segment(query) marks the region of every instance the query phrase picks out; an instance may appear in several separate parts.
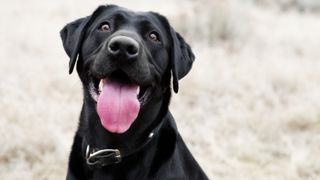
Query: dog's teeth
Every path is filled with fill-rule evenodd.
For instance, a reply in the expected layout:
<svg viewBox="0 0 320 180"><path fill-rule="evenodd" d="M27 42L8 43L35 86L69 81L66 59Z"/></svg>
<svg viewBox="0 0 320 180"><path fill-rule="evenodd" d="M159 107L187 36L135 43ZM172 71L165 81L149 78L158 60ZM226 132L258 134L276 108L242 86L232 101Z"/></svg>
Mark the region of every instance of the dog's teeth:
<svg viewBox="0 0 320 180"><path fill-rule="evenodd" d="M137 90L137 94L141 93L140 92L140 87L138 87Z"/></svg>
<svg viewBox="0 0 320 180"><path fill-rule="evenodd" d="M100 80L99 87L99 91L101 92L103 88L103 80Z"/></svg>

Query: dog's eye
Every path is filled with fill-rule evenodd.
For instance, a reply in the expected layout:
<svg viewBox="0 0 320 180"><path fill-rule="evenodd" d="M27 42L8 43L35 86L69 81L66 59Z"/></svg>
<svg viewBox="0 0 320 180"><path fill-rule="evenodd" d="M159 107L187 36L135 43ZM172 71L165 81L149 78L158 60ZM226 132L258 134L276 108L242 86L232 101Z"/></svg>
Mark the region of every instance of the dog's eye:
<svg viewBox="0 0 320 180"><path fill-rule="evenodd" d="M102 32L106 32L110 31L110 27L109 23L105 22L101 23L101 24L98 28L98 30Z"/></svg>
<svg viewBox="0 0 320 180"><path fill-rule="evenodd" d="M158 34L155 32L151 32L149 35L149 37L152 41L159 42L160 42L160 40Z"/></svg>

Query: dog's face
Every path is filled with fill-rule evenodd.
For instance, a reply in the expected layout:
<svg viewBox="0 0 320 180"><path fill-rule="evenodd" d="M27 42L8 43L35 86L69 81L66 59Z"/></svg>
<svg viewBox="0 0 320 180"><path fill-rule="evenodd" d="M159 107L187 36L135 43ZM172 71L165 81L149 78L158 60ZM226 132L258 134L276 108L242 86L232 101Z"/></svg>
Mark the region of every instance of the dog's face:
<svg viewBox="0 0 320 180"><path fill-rule="evenodd" d="M150 12L135 12L113 5L101 6L90 16L79 19L65 26L61 32L64 47L70 58L70 66L69 72L71 73L77 60L77 70L86 90L96 104L96 110L101 120L102 125L109 131L115 133L122 133L128 130L137 117L141 109L148 105L151 99L159 95L166 88L170 85L170 71L173 76L174 90L178 92L178 81L189 72L194 58L193 54L189 46L178 33L175 32L164 17L156 13Z"/></svg>

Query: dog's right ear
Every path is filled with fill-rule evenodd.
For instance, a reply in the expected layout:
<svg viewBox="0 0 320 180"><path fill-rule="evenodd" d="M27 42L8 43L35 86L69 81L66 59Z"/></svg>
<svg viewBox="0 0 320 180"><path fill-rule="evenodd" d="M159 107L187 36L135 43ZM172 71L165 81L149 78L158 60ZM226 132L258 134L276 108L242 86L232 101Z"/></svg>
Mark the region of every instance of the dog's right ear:
<svg viewBox="0 0 320 180"><path fill-rule="evenodd" d="M71 74L73 70L78 57L79 52L81 44L83 40L84 33L86 24L88 23L88 19L90 19L90 17L85 17L87 18L81 18L72 22L68 24L60 31L60 35L62 40L64 49L70 59L69 64L69 74Z"/></svg>
<svg viewBox="0 0 320 180"><path fill-rule="evenodd" d="M78 59L82 43L83 43L84 38L86 31L86 30L93 20L104 10L108 8L115 7L117 7L114 5L109 5L105 6L100 6L95 10L91 16L88 16L84 18L81 18L72 22L68 24L60 31L60 35L63 43L63 46L66 52L70 59L69 64L69 74L71 74Z"/></svg>

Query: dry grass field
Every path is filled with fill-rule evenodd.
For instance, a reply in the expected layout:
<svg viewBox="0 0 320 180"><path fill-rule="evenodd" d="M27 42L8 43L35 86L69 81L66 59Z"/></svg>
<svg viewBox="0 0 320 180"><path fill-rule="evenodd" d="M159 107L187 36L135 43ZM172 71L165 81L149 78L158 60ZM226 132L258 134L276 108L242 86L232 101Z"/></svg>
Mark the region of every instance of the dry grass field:
<svg viewBox="0 0 320 180"><path fill-rule="evenodd" d="M234 180L320 180L320 1L315 0L179 0L149 1L145 0L127 1L102 1L66 0L48 1L34 0L24 1L13 0L1 2L0 11L0 179L10 180L51 180L64 179L66 172L68 155L78 120L82 99L82 93L80 83L76 74L68 75L68 58L63 50L58 31L67 23L77 18L89 15L99 4L114 3L136 10L151 10L160 12L167 16L177 31L181 32L192 46L197 58L190 74L181 81L181 91L174 96L170 107L176 119L181 133L193 154L211 179Z"/></svg>

